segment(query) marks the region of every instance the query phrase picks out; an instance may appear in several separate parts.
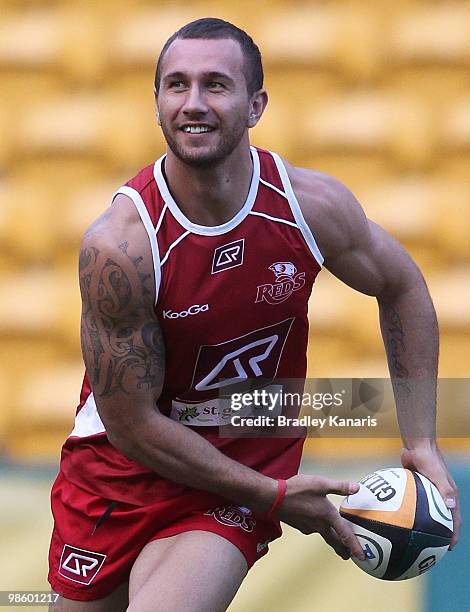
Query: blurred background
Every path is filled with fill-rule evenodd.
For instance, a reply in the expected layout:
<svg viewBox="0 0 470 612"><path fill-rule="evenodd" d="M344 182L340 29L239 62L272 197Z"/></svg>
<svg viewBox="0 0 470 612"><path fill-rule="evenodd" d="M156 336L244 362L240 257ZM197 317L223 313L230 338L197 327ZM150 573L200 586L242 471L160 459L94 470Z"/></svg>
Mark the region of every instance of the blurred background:
<svg viewBox="0 0 470 612"><path fill-rule="evenodd" d="M378 0L295 1L281 0L196 1L104 0L97 2L62 0L0 0L0 365L0 489L2 497L0 533L4 554L0 564L0 589L46 589L46 558L51 521L47 495L57 468L61 443L71 429L83 372L78 334L80 306L76 271L78 246L83 231L106 207L114 190L163 153L165 145L154 117L153 82L156 58L164 41L184 23L207 15L229 19L252 35L262 51L270 102L260 125L252 131L252 144L274 150L294 164L330 173L349 185L370 216L404 244L422 269L435 302L441 329L440 377L465 378L470 374L470 11L469 1ZM274 553L256 567L232 607L233 612L361 609L377 604L384 610L470 610L470 597L461 573L470 560L466 541L427 577L404 584L385 584L364 575L350 563L342 563L317 540L288 531L286 539L273 545ZM387 375L375 300L356 294L323 271L315 287L310 310L309 376L322 377L379 377ZM399 464L399 440L309 440L303 470L356 479L376 467ZM470 443L463 437L441 440L464 496L470 498L468 463ZM451 405L440 405L445 419L454 418Z"/></svg>

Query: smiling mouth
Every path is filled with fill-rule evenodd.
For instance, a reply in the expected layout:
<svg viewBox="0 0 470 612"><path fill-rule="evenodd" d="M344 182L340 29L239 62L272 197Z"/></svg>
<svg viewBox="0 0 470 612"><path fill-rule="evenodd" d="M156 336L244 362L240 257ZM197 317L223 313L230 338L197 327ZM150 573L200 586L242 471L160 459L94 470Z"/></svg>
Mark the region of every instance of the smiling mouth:
<svg viewBox="0 0 470 612"><path fill-rule="evenodd" d="M206 133L214 131L214 128L211 127L207 125L185 125L180 128L183 132L190 134L197 134Z"/></svg>

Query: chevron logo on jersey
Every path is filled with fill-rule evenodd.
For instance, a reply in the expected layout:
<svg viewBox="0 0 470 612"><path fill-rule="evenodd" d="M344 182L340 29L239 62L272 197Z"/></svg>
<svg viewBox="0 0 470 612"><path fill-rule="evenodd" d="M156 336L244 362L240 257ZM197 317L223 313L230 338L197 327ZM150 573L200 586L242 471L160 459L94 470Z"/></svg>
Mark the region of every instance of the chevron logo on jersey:
<svg viewBox="0 0 470 612"><path fill-rule="evenodd" d="M237 385L246 385L247 381L262 379L264 383L274 380L285 344L294 320L290 318L273 325L258 329L244 335L216 345L204 345L200 347L194 370L192 388L177 399L182 401L199 402L212 398L222 389L230 387L230 393L235 392Z"/></svg>
<svg viewBox="0 0 470 612"><path fill-rule="evenodd" d="M244 239L238 240L219 247L215 249L214 254L212 268L212 274L213 274L239 266L243 264L244 246Z"/></svg>
<svg viewBox="0 0 470 612"><path fill-rule="evenodd" d="M285 301L291 296L293 292L297 291L305 286L305 272L298 272L294 264L290 262L276 262L267 267L275 274L275 280L274 284L269 283L261 285L257 287L257 295L255 301L257 303L264 301L272 305L279 304Z"/></svg>

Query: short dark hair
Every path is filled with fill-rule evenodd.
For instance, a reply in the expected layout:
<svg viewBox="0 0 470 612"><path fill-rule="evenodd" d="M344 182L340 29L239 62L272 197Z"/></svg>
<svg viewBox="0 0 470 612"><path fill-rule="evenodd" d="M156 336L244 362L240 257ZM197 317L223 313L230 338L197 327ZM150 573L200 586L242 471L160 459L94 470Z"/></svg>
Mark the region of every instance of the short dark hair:
<svg viewBox="0 0 470 612"><path fill-rule="evenodd" d="M161 51L157 64L155 78L155 91L158 92L161 78L161 68L163 59L168 49L173 42L178 39L231 39L237 41L240 45L245 61L245 76L249 95L262 88L264 77L261 54L258 47L247 33L229 22L215 18L202 18L185 25L172 35L166 42Z"/></svg>

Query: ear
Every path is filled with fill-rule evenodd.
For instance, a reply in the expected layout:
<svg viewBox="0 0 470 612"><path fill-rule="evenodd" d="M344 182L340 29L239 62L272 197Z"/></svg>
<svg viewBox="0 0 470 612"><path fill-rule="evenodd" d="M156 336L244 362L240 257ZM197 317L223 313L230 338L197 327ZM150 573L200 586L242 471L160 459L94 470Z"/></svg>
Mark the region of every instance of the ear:
<svg viewBox="0 0 470 612"><path fill-rule="evenodd" d="M250 101L249 115L248 117L247 124L248 128L252 128L257 124L261 117L265 109L268 102L268 98L267 93L263 88L254 93Z"/></svg>

